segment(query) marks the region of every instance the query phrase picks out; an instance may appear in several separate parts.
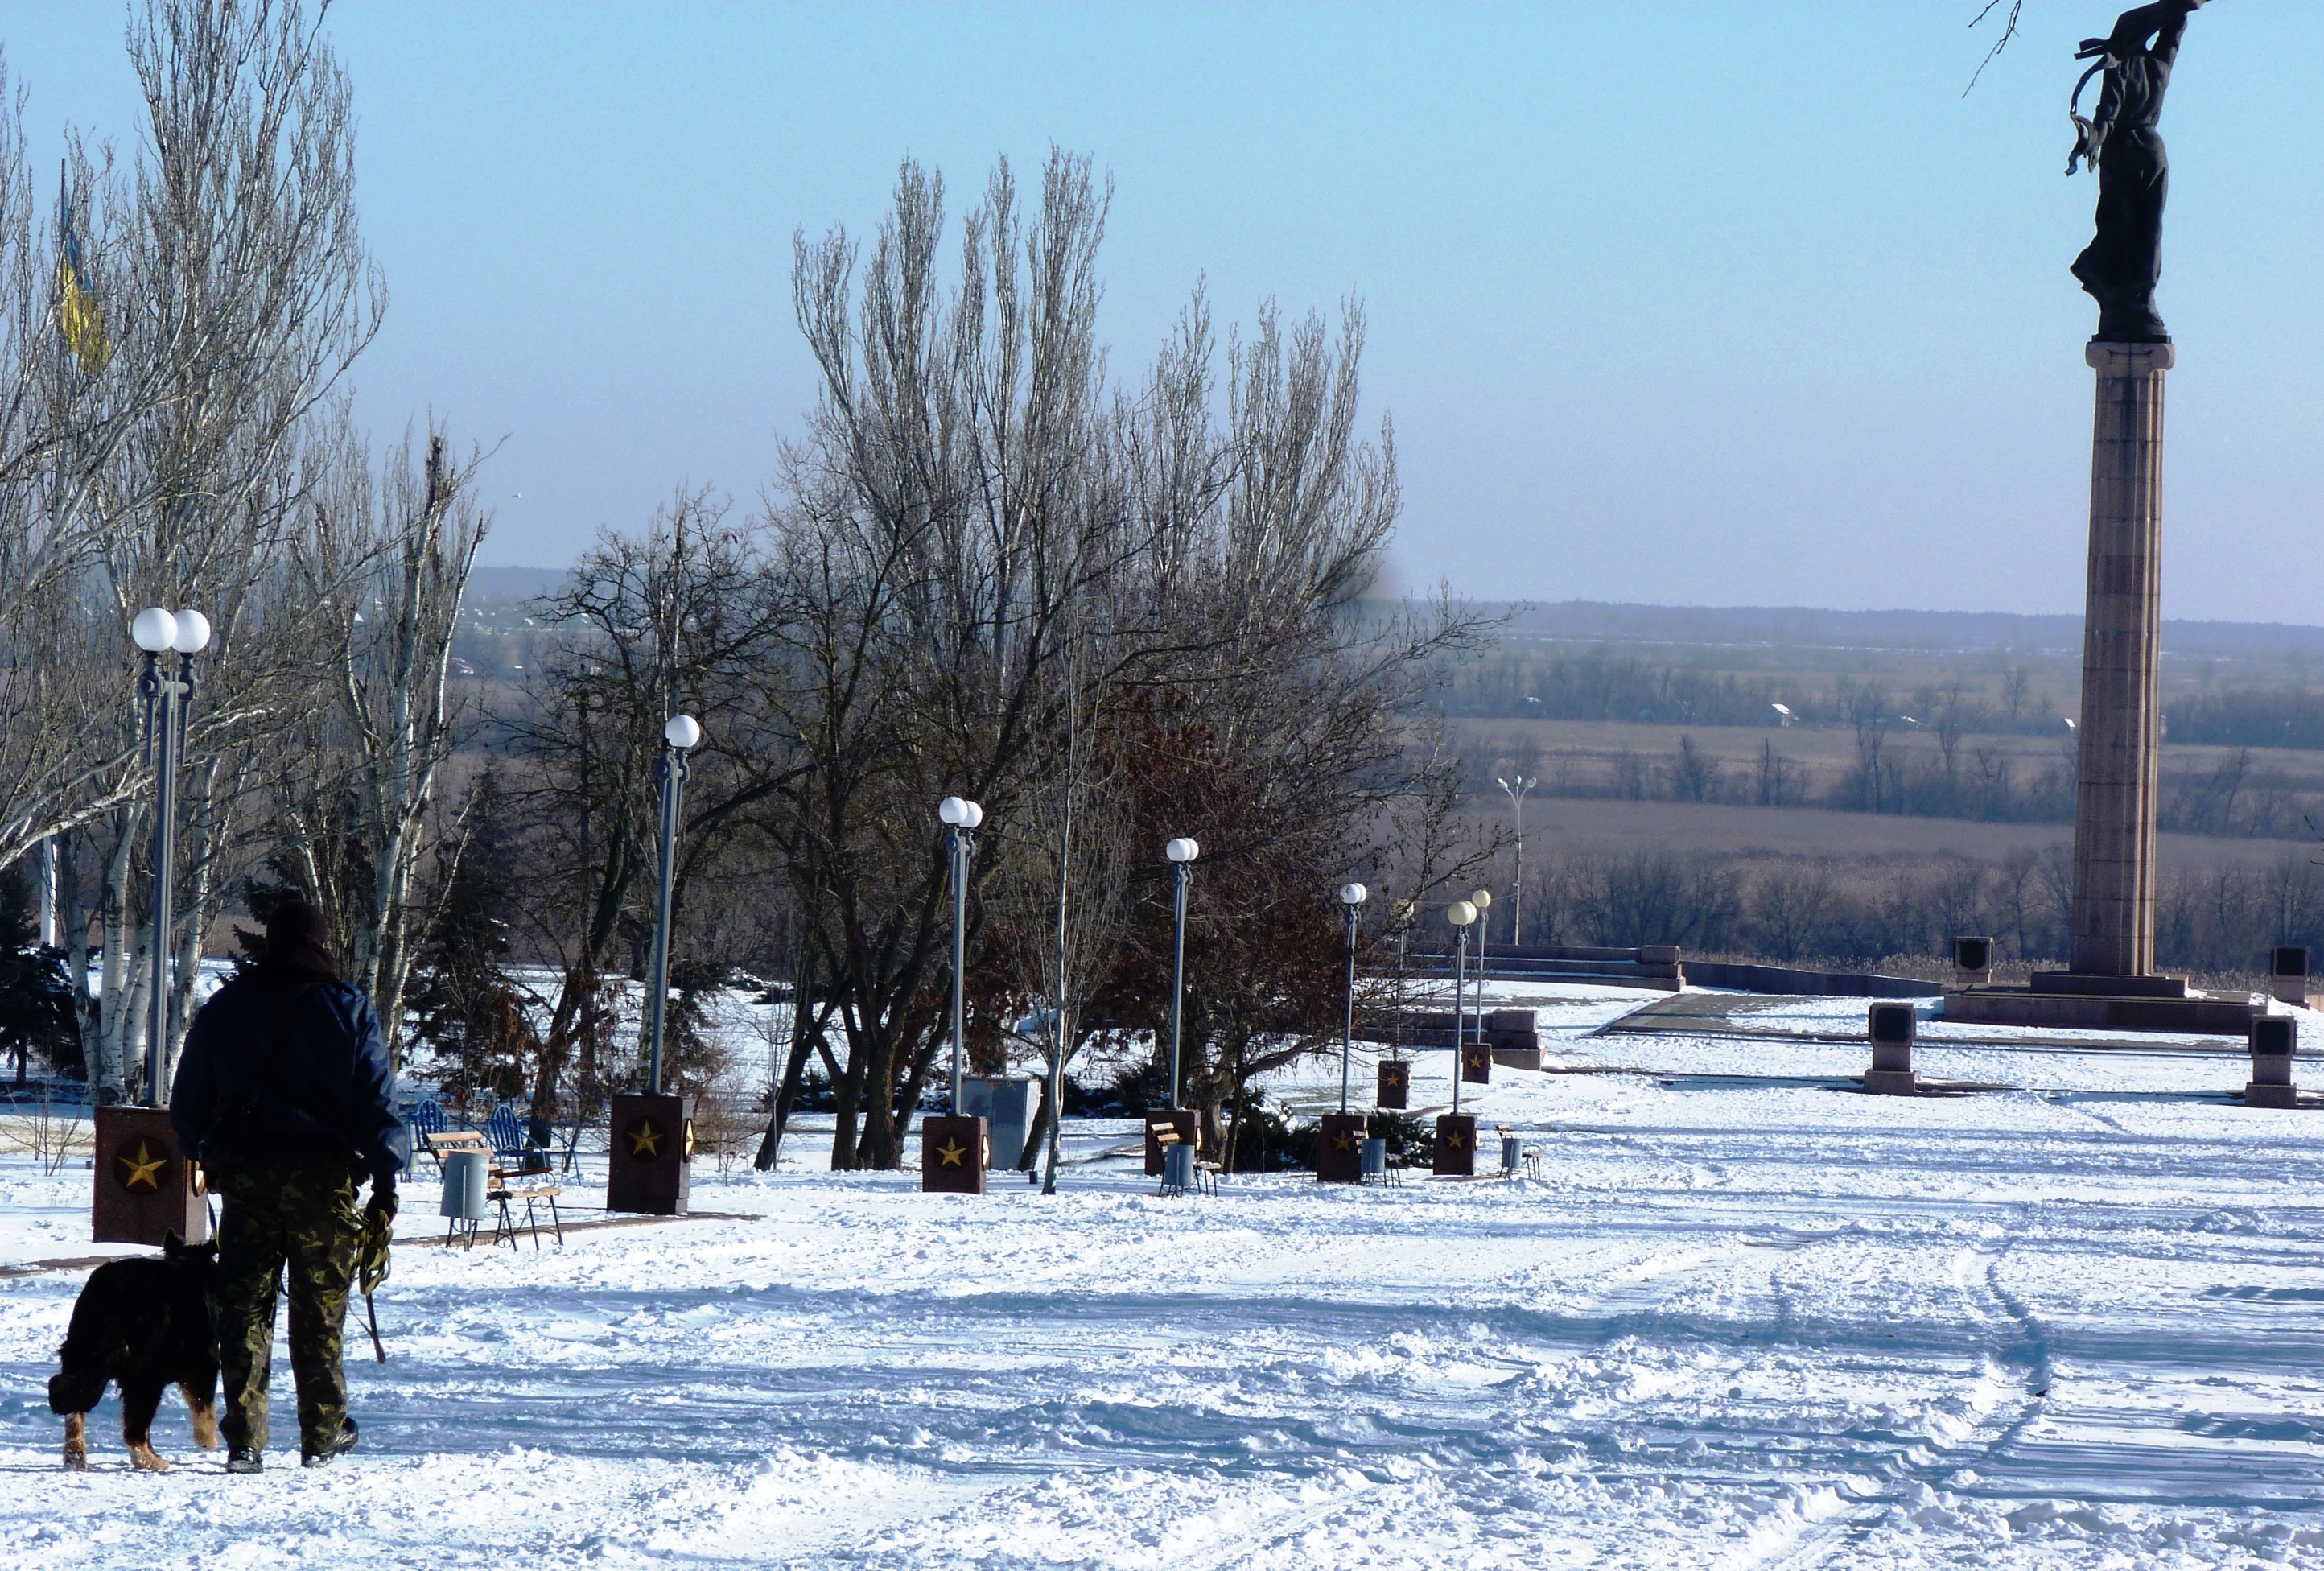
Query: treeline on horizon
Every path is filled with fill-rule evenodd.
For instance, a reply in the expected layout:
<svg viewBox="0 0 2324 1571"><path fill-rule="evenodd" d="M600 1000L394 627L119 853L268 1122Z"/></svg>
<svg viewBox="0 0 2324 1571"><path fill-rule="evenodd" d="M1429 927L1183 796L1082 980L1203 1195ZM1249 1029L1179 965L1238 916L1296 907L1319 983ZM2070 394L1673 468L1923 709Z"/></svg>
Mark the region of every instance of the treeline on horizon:
<svg viewBox="0 0 2324 1571"><path fill-rule="evenodd" d="M1444 672L1442 704L1447 715L1660 725L1779 728L1785 723L1775 704L1790 709L1796 724L1816 726L1853 725L1867 717L1864 699L1873 694L1878 718L1896 724L1944 703L1947 686L1960 689L1966 731L1981 735L2055 735L2065 730L2057 698L2033 685L2024 665L2004 665L1991 697L1969 693L1965 684L1917 684L1910 694L1839 676L1819 685L1807 673L1759 676L1715 671L1600 647L1577 652L1543 655L1505 653L1467 662ZM2324 750L2324 690L2291 681L2278 685L2240 684L2166 697L2164 722L2168 741L2183 744Z"/></svg>
<svg viewBox="0 0 2324 1571"><path fill-rule="evenodd" d="M1938 978L1948 974L1950 939L1965 935L1992 935L2006 965L2049 966L2067 959L2071 930L2070 855L2061 846L2021 850L1993 863L1952 856L1901 863L1874 859L1771 859L1724 853L1682 854L1658 848L1546 858L1528 867L1523 908L1528 943L1623 946L1672 942L1692 955L1735 956L1783 964L1888 970ZM2162 967L2213 975L2250 977L2264 972L2271 947L2296 943L2324 953L2324 867L2302 852L2290 852L2266 866L2163 874L2156 903L2156 956Z"/></svg>

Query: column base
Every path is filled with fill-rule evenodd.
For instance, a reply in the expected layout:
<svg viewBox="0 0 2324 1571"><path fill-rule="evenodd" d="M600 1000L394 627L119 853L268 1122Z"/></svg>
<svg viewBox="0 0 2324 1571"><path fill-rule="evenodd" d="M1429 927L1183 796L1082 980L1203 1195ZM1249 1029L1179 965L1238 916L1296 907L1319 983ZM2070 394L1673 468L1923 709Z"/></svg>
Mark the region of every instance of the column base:
<svg viewBox="0 0 2324 1571"><path fill-rule="evenodd" d="M2190 993L2184 996L2086 993L2007 987L1946 991L1941 1017L1946 1022L2076 1030L2105 1030L2248 1037L2252 1021L2267 1011L2265 1003L2250 994L2212 996Z"/></svg>
<svg viewBox="0 0 2324 1571"><path fill-rule="evenodd" d="M2034 972L2028 983L2034 993L2111 997L2185 998L2190 991L2186 977L2161 975L2123 975L2069 971Z"/></svg>

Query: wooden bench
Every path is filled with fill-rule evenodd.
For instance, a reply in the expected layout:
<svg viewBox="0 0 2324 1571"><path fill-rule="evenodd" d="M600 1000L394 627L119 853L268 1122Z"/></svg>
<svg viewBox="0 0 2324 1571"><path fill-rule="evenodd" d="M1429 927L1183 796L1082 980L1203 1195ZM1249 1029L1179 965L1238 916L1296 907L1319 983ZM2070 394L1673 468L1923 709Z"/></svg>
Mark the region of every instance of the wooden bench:
<svg viewBox="0 0 2324 1571"><path fill-rule="evenodd" d="M520 1200L524 1204L527 1228L538 1251L539 1245L536 1205L545 1202L550 1212L555 1240L562 1246L561 1216L557 1205L562 1186L547 1180L546 1173L511 1173L493 1162L493 1151L484 1134L475 1131L452 1131L424 1135L425 1144L442 1169L446 1158L456 1152L471 1152L487 1159L487 1203L498 1208L492 1244L506 1241L514 1251L518 1228L513 1219L512 1204ZM479 1225L469 1220L463 1234L460 1218L447 1218L447 1247L457 1242L472 1249ZM512 1178L532 1180L513 1187Z"/></svg>
<svg viewBox="0 0 2324 1571"><path fill-rule="evenodd" d="M1519 1160L1524 1176L1538 1180L1543 1175L1541 1153L1538 1147L1520 1147ZM1512 1179L1518 1176L1520 1168L1507 1165L1506 1159L1499 1175L1505 1179ZM1508 1124L1497 1124L1496 1134L1505 1141L1514 1133Z"/></svg>
<svg viewBox="0 0 2324 1571"><path fill-rule="evenodd" d="M1166 1195L1185 1193L1185 1186L1171 1184L1168 1178L1167 1154L1171 1148L1185 1144L1175 1127L1149 1120L1149 1128L1156 1141L1165 1151L1164 1178L1157 1193ZM1217 1191L1217 1179L1222 1169L1220 1162L1203 1160L1197 1144L1192 1167L1194 1187L1200 1192L1214 1196Z"/></svg>

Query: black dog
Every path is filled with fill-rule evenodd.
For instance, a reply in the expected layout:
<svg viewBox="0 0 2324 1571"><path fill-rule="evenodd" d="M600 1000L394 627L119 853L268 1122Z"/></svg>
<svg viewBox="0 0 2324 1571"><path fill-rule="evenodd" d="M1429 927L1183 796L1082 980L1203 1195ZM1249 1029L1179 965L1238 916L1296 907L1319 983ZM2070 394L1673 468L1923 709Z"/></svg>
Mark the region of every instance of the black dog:
<svg viewBox="0 0 2324 1571"><path fill-rule="evenodd" d="M113 1261L93 1271L76 1305L60 1354L61 1371L49 1383L51 1410L67 1418L64 1464L75 1470L87 1467L86 1417L113 1382L122 1390L124 1435L134 1467L160 1472L170 1468L150 1446L150 1427L167 1384L179 1384L190 1409L194 1439L206 1450L218 1444L216 1402L220 1358L215 1305L218 1255L215 1242L189 1248L173 1232L165 1241L162 1256Z"/></svg>

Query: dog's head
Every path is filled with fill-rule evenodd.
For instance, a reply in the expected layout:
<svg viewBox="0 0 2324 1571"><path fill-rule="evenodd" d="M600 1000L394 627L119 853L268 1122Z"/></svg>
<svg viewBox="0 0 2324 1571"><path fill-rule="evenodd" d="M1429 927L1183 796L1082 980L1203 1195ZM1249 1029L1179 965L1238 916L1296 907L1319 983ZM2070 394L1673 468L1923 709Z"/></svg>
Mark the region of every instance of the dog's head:
<svg viewBox="0 0 2324 1571"><path fill-rule="evenodd" d="M207 1275L215 1269L219 1254L215 1238L198 1245L189 1245L177 1232L171 1231L165 1235L162 1247L165 1261L174 1266Z"/></svg>

